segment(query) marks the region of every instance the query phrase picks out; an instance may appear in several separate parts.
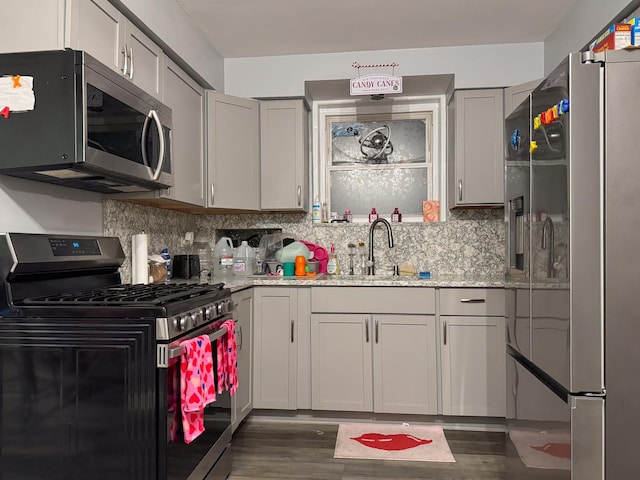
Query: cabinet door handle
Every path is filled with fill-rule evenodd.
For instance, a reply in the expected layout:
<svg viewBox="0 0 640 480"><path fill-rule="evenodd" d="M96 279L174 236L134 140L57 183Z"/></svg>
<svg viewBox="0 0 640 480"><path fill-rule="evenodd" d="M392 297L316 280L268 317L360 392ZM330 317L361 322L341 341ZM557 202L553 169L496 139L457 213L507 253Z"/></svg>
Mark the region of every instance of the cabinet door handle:
<svg viewBox="0 0 640 480"><path fill-rule="evenodd" d="M291 343L294 343L294 320L291 320Z"/></svg>
<svg viewBox="0 0 640 480"><path fill-rule="evenodd" d="M463 298L459 300L462 303L485 303L486 300L481 298Z"/></svg>
<svg viewBox="0 0 640 480"><path fill-rule="evenodd" d="M369 323L368 319L365 319L365 339L366 343L369 343Z"/></svg>
<svg viewBox="0 0 640 480"><path fill-rule="evenodd" d="M129 48L130 56L130 64L129 77L132 81L133 80L134 74L134 60L133 49L131 48Z"/></svg>
<svg viewBox="0 0 640 480"><path fill-rule="evenodd" d="M128 64L127 46L125 45L122 49L123 61L123 65L121 69L123 73L123 75L127 76Z"/></svg>
<svg viewBox="0 0 640 480"><path fill-rule="evenodd" d="M459 201L462 201L463 197L463 183L462 179L460 179L458 184L459 194Z"/></svg>
<svg viewBox="0 0 640 480"><path fill-rule="evenodd" d="M378 336L379 330L379 323L377 319L375 322L375 343L378 344L379 342L379 334Z"/></svg>
<svg viewBox="0 0 640 480"><path fill-rule="evenodd" d="M210 196L210 205L213 206L214 204L215 187L213 181L211 184L210 191L211 195Z"/></svg>
<svg viewBox="0 0 640 480"><path fill-rule="evenodd" d="M299 184L297 187L297 202L298 206L301 206L301 187Z"/></svg>
<svg viewBox="0 0 640 480"><path fill-rule="evenodd" d="M443 327L443 344L446 345L447 343L447 321L445 321Z"/></svg>
<svg viewBox="0 0 640 480"><path fill-rule="evenodd" d="M237 330L238 342L237 348L240 350L242 349L243 339L242 333L242 329L240 325L238 325L236 329Z"/></svg>

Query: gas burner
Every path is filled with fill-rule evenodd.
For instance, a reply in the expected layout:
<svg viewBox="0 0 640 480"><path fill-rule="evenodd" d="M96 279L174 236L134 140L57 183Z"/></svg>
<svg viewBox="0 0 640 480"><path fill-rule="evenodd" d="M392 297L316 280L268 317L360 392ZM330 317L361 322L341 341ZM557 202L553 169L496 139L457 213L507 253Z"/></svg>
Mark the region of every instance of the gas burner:
<svg viewBox="0 0 640 480"><path fill-rule="evenodd" d="M58 304L88 305L95 306L128 305L139 306L143 305L160 306L173 302L177 302L207 295L220 290L225 286L221 283L215 284L188 284L158 284L142 285L121 284L99 289L74 292L30 298L25 298L21 303L26 306L32 306Z"/></svg>

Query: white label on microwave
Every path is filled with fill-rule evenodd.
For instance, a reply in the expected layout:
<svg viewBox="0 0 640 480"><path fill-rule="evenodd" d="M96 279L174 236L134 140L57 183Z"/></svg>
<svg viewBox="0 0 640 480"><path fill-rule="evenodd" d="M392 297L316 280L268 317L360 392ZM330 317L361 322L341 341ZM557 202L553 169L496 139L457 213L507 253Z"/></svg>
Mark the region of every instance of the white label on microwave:
<svg viewBox="0 0 640 480"><path fill-rule="evenodd" d="M35 105L35 95L33 89L33 77L29 76L13 75L0 76L0 110L8 107L10 112L21 112L33 110Z"/></svg>

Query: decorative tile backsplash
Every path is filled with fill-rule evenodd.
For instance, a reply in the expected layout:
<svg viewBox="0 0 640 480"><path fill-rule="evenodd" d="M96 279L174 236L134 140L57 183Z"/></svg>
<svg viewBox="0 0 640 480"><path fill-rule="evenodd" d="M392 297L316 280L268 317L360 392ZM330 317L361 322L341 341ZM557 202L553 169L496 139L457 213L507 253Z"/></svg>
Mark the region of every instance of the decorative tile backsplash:
<svg viewBox="0 0 640 480"><path fill-rule="evenodd" d="M131 238L133 234L145 232L149 237L149 253L158 253L166 246L172 254L190 253L189 248L179 245L186 232L193 232L197 236L205 236L210 239L212 247L217 240L215 234L215 229L281 228L284 234L324 246L328 249L331 243L335 244L339 262L343 273L347 273L349 265L348 244L362 242L368 247L369 224L312 224L310 214L303 213L208 215L195 215L133 204L107 199L104 203L104 235L119 237L127 258L121 269L124 282L130 281L131 263ZM376 230L374 237L377 273L390 273L394 264L410 264L419 269L442 274L467 275L503 275L505 260L505 229L502 209L478 209L474 210L454 210L449 212L449 218L446 222L393 224L394 249L388 249L385 229L380 226ZM360 273L356 262L356 274Z"/></svg>

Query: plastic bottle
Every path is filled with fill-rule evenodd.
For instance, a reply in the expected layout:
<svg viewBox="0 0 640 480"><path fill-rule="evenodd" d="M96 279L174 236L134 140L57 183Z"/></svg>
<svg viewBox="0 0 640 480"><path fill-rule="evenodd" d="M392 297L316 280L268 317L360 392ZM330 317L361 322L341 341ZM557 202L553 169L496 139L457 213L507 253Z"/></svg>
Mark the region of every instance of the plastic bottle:
<svg viewBox="0 0 640 480"><path fill-rule="evenodd" d="M329 223L329 212L328 207L326 202L323 202L321 210L321 219L322 223Z"/></svg>
<svg viewBox="0 0 640 480"><path fill-rule="evenodd" d="M377 212L376 211L375 207L373 208L372 208L371 212L369 215L369 223L371 223L379 218L379 216Z"/></svg>
<svg viewBox="0 0 640 480"><path fill-rule="evenodd" d="M233 244L230 238L226 237L222 237L217 243L214 249L213 272L215 276L223 277L232 275L233 273L234 259Z"/></svg>
<svg viewBox="0 0 640 480"><path fill-rule="evenodd" d="M210 277L214 273L210 270L212 269L211 262L211 252L210 243L206 241L202 238L196 240L193 244L194 252L198 255L199 261L199 266L200 270L199 275L204 275L205 278L208 273Z"/></svg>
<svg viewBox="0 0 640 480"><path fill-rule="evenodd" d="M255 251L248 245L247 241L242 241L241 245L236 250L233 260L233 274L239 276L244 276L253 275L255 272Z"/></svg>
<svg viewBox="0 0 640 480"><path fill-rule="evenodd" d="M299 255L295 257L294 265L295 263L295 271L294 269L295 276L306 276L306 257L301 255Z"/></svg>
<svg viewBox="0 0 640 480"><path fill-rule="evenodd" d="M312 222L315 223L320 223L321 221L321 207L320 200L318 196L315 196L312 206Z"/></svg>
<svg viewBox="0 0 640 480"><path fill-rule="evenodd" d="M352 217L353 219L351 212L349 208L347 208L343 216L343 219L350 223L352 222Z"/></svg>
<svg viewBox="0 0 640 480"><path fill-rule="evenodd" d="M330 247L329 257L327 265L327 273L330 275L339 275L340 271L336 253L335 252L335 245L332 243Z"/></svg>
<svg viewBox="0 0 640 480"><path fill-rule="evenodd" d="M163 248L161 251L161 255L165 262L167 273L166 282L170 281L172 276L171 256L169 253L168 248Z"/></svg>
<svg viewBox="0 0 640 480"><path fill-rule="evenodd" d="M391 215L391 222L396 223L398 223L402 221L402 215L399 211L397 207L396 208L395 206L394 211Z"/></svg>

